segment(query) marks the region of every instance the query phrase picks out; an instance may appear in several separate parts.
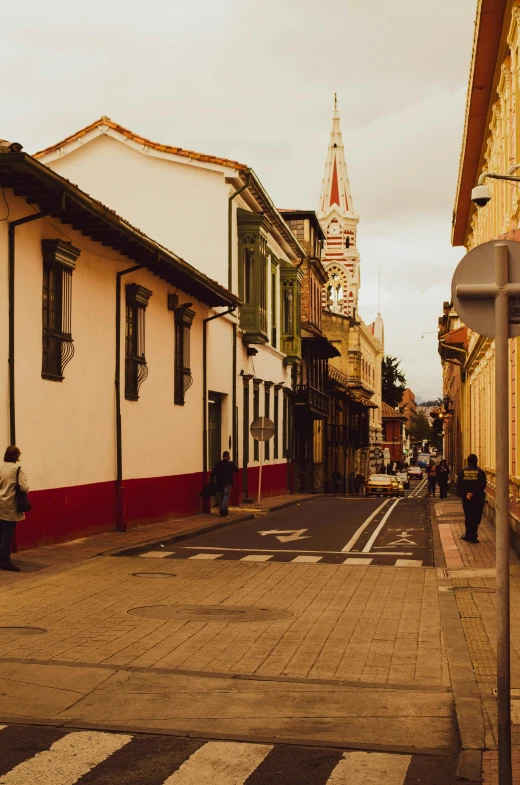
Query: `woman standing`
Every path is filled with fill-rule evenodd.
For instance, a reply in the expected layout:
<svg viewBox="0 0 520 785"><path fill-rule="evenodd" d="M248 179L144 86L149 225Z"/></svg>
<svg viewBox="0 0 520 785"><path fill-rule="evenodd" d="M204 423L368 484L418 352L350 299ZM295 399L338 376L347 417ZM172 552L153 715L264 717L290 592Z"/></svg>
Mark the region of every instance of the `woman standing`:
<svg viewBox="0 0 520 785"><path fill-rule="evenodd" d="M21 453L20 449L14 445L7 447L5 452L3 465L0 466L0 569L19 573L20 569L11 562L11 542L17 522L25 518L25 513L17 511L15 490L17 479L21 490L27 492L29 488L25 473L18 463Z"/></svg>
<svg viewBox="0 0 520 785"><path fill-rule="evenodd" d="M437 467L431 458L427 469L428 481L428 496L432 495L434 498L437 484Z"/></svg>
<svg viewBox="0 0 520 785"><path fill-rule="evenodd" d="M446 460L443 459L437 468L437 479L439 487L440 494L440 498L443 499L447 498L448 492L448 487L450 475L450 470Z"/></svg>

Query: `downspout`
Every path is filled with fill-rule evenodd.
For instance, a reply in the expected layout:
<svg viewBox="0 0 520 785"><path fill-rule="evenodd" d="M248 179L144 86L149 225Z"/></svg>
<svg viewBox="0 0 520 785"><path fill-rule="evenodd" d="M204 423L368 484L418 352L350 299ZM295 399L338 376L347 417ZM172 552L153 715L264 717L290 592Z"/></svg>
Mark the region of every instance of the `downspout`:
<svg viewBox="0 0 520 785"><path fill-rule="evenodd" d="M207 446L207 356L207 324L208 322L225 316L234 312L237 309L233 306L226 311L214 315L203 320L203 485L205 485L207 480L208 465ZM233 380L233 390L236 390L235 380ZM236 323L234 326L236 337ZM235 418L233 409L233 423Z"/></svg>
<svg viewBox="0 0 520 785"><path fill-rule="evenodd" d="M116 531L126 531L123 478L122 457L122 432L121 409L121 388L120 384L121 368L121 277L132 272L142 269L144 265L136 265L116 273L116 355L115 378L116 406Z"/></svg>
<svg viewBox="0 0 520 785"><path fill-rule="evenodd" d="M48 213L41 211L13 221L8 222L8 357L9 379L9 408L10 444L15 446L16 442L15 385L15 230L17 226L43 218Z"/></svg>

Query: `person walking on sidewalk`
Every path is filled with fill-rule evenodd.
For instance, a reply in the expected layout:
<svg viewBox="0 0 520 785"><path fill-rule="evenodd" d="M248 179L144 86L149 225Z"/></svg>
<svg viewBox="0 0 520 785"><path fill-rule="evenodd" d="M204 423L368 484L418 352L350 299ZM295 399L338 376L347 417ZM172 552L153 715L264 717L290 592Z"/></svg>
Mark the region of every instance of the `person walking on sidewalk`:
<svg viewBox="0 0 520 785"><path fill-rule="evenodd" d="M469 454L467 461L467 466L459 473L457 481L457 491L462 500L465 518L465 534L461 535L461 539L473 543L478 543L478 527L480 523L483 511L485 500L485 490L487 483L487 478L485 472L478 467L478 457L474 454Z"/></svg>
<svg viewBox="0 0 520 785"><path fill-rule="evenodd" d="M450 476L450 470L446 460L444 458L440 463L437 468L437 480L439 487L439 494L441 499L446 499L448 494L448 487Z"/></svg>
<svg viewBox="0 0 520 785"><path fill-rule="evenodd" d="M428 496L432 495L434 498L437 484L437 467L431 458L427 469L428 481Z"/></svg>
<svg viewBox="0 0 520 785"><path fill-rule="evenodd" d="M11 562L11 542L17 522L25 518L25 514L17 510L15 489L17 481L21 490L27 492L29 488L25 472L18 463L21 453L20 449L15 445L7 447L4 456L4 461L0 468L0 570L19 572L20 568Z"/></svg>
<svg viewBox="0 0 520 785"><path fill-rule="evenodd" d="M232 460L230 460L230 453L224 450L221 462L217 462L213 468L210 481L215 483L221 495L220 512L220 516L224 517L228 515L228 505L230 496L234 482L234 475L238 473L238 469Z"/></svg>

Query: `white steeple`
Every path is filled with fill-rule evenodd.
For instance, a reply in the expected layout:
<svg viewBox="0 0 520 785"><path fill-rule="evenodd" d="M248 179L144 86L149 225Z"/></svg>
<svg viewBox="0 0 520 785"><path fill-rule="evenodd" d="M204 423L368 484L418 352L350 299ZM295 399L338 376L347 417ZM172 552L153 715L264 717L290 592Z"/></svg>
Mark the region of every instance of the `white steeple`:
<svg viewBox="0 0 520 785"><path fill-rule="evenodd" d="M319 209L317 215L326 237L322 257L322 261L329 274L329 280L325 288L324 305L332 311L346 315L355 316L358 305L358 293L360 284L359 271L359 255L356 244L358 217L354 209L347 168L337 106L337 98L335 93L333 119L321 193Z"/></svg>

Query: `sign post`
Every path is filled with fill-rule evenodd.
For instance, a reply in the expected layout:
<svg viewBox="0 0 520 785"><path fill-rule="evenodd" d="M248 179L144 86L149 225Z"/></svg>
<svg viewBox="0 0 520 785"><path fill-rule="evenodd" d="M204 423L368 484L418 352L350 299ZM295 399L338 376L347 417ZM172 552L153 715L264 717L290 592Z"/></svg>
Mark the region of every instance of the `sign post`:
<svg viewBox="0 0 520 785"><path fill-rule="evenodd" d="M260 462L259 467L259 476L257 502L260 505L261 497L262 471L265 446L265 442L273 437L275 432L275 426L272 420L265 417L259 417L252 422L250 429L251 434L256 441L260 442L259 447L259 458Z"/></svg>
<svg viewBox="0 0 520 785"><path fill-rule="evenodd" d="M478 246L467 254L458 265L452 281L452 300L457 313L467 326L484 336L495 339L496 511L496 581L497 603L497 695L499 778L500 785L512 785L510 677L510 591L509 568L509 362L508 339L520 335L520 243L492 241Z"/></svg>

